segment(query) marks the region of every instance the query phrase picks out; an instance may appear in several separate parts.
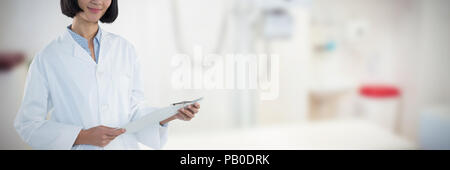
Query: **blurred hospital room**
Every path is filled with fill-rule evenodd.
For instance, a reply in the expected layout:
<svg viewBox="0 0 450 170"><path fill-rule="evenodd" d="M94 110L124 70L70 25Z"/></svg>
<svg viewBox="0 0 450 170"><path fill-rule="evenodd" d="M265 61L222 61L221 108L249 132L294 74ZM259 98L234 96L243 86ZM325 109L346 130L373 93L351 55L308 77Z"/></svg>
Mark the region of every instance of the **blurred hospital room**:
<svg viewBox="0 0 450 170"><path fill-rule="evenodd" d="M134 45L141 60L147 106L164 107L176 102L203 97L200 111L193 120L188 122L177 120L169 123L169 138L163 149L269 149L446 149L450 149L450 0L123 0L119 2L119 16L113 24L100 24L100 28L124 37ZM20 137L13 125L23 97L25 82L30 63L37 53L65 30L72 20L61 13L60 0L0 0L0 149L32 149Z"/></svg>

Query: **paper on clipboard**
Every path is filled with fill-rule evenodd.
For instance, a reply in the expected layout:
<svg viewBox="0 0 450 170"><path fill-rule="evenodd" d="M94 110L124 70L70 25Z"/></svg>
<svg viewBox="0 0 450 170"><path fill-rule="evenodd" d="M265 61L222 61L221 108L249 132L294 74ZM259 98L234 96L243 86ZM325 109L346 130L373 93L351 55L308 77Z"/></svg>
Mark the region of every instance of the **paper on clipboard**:
<svg viewBox="0 0 450 170"><path fill-rule="evenodd" d="M176 114L178 110L182 108L200 101L204 98L202 96L201 98L191 101L185 101L177 103L175 103L170 106L158 109L149 113L145 116L138 120L131 122L121 128L127 129L125 133L131 134L129 133L135 133L141 130L150 125L153 125L158 123Z"/></svg>

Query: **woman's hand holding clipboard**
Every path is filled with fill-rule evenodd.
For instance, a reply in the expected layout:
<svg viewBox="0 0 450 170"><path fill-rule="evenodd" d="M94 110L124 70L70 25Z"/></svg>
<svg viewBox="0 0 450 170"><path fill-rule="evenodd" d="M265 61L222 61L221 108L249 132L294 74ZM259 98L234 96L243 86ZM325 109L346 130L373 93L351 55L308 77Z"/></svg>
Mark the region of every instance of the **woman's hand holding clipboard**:
<svg viewBox="0 0 450 170"><path fill-rule="evenodd" d="M144 128L157 123L163 125L173 120L178 119L182 120L187 121L191 120L195 115L200 107L199 102L204 99L202 97L195 100L189 101L184 101L172 104L171 106L166 107L155 110L138 120L131 122L121 128L126 129L126 133L134 133L139 131Z"/></svg>

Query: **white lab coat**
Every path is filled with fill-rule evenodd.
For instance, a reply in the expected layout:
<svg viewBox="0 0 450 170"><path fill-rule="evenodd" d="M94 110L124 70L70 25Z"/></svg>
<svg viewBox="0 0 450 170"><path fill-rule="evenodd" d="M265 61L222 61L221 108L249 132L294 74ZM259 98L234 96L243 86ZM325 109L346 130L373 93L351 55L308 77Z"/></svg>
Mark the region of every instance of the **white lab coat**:
<svg viewBox="0 0 450 170"><path fill-rule="evenodd" d="M27 76L23 100L14 124L17 131L24 141L28 143L33 149L139 149L138 142L158 150L167 142L167 126L162 126L158 124L151 125L147 128L135 134L124 134L119 136L104 148L88 145L80 145L72 146L80 130L102 125L110 127L120 127L149 113L153 108L143 106L144 98L140 65L133 45L121 37L102 30L98 65L85 50L74 41L68 31L45 47L33 60Z"/></svg>

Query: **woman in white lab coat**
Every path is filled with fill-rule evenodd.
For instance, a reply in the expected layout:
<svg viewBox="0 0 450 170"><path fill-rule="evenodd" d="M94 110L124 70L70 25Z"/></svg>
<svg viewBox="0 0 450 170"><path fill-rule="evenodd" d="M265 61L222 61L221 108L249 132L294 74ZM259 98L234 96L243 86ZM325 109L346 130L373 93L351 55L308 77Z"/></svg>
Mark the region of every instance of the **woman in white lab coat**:
<svg viewBox="0 0 450 170"><path fill-rule="evenodd" d="M142 73L140 69L139 59L132 44L120 36L109 33L101 29L98 24L99 20L104 23L111 23L117 18L118 12L117 0L61 0L61 7L63 14L73 18L73 23L67 27L65 33L53 41L35 56L28 72L23 100L14 124L21 138L35 149L139 149L138 142L159 150L167 141L167 123L175 119L186 120L191 120L197 112L200 107L198 103L190 106L186 109L180 109L176 115L133 134L124 134L125 130L116 128L138 119L154 109L142 105L144 99L142 83Z"/></svg>

